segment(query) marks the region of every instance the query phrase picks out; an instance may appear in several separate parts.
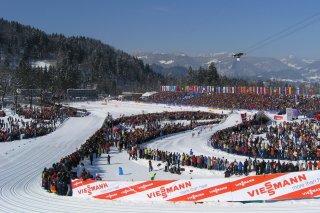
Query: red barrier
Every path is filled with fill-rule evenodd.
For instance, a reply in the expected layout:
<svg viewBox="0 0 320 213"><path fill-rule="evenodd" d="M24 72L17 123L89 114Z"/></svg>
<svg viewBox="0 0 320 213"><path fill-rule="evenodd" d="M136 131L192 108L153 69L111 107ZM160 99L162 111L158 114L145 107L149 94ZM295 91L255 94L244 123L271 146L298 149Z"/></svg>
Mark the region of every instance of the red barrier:
<svg viewBox="0 0 320 213"><path fill-rule="evenodd" d="M274 118L276 120L283 120L284 117L280 115L275 115Z"/></svg>
<svg viewBox="0 0 320 213"><path fill-rule="evenodd" d="M174 202L183 201L246 201L269 200L299 199L308 198L314 198L320 195L320 171L306 171L300 172L284 173L236 178L202 179L180 180L137 181L115 181L75 180L72 182L73 196L80 197L89 197L110 200L162 201L170 201Z"/></svg>

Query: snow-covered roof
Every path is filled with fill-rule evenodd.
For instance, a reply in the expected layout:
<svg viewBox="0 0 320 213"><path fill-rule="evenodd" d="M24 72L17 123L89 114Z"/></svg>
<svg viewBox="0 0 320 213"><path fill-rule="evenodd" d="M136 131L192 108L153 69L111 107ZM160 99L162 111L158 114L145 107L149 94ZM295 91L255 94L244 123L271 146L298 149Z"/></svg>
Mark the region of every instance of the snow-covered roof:
<svg viewBox="0 0 320 213"><path fill-rule="evenodd" d="M142 95L142 97L150 97L150 96L155 94L158 92L154 91L151 91L153 92L147 92Z"/></svg>

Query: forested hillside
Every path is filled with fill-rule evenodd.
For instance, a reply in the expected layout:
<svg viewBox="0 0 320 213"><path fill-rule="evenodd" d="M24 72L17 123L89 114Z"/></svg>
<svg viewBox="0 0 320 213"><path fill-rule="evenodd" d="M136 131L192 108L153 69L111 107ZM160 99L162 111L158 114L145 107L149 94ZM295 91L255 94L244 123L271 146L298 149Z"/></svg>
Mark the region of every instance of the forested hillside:
<svg viewBox="0 0 320 213"><path fill-rule="evenodd" d="M144 65L142 61L95 39L80 36L74 37L67 37L61 34L48 34L38 29L20 24L16 22L10 22L0 18L0 69L2 75L2 79L9 78L21 87L26 88L37 88L52 91L62 91L68 88L97 88L99 92L113 94L128 90L133 91L143 91L153 89L158 89L160 84L167 82L163 76L152 71L149 65ZM40 62L45 62L46 66L37 66Z"/></svg>

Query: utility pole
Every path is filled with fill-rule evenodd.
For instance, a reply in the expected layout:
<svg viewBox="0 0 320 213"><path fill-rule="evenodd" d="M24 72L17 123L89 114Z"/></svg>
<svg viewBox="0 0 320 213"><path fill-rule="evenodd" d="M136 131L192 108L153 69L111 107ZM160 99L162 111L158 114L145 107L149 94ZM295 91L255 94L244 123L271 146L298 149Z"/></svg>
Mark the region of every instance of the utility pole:
<svg viewBox="0 0 320 213"><path fill-rule="evenodd" d="M15 85L15 113L17 113L18 105L18 96L21 92L20 87L19 89L20 85L21 84L17 83Z"/></svg>

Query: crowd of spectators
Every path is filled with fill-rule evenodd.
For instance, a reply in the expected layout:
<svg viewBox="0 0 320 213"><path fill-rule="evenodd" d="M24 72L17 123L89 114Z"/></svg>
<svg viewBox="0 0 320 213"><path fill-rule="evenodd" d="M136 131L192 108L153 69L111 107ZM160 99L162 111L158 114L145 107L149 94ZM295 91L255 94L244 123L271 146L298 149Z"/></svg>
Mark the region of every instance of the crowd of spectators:
<svg viewBox="0 0 320 213"><path fill-rule="evenodd" d="M320 110L320 97L314 97L287 95L274 95L272 96L268 95L250 94L216 93L204 93L192 94L185 92L160 92L151 96L144 101L160 103L183 105L202 106L219 108L228 109L241 109L258 110L281 111L287 108L293 108L298 110L303 113L307 113L316 111Z"/></svg>
<svg viewBox="0 0 320 213"><path fill-rule="evenodd" d="M135 159L140 158L148 160L161 161L160 165L165 162L165 172L169 172L179 174L186 169L181 169L182 166L190 166L189 172L193 172L193 168L222 171L225 173L225 177L229 177L232 175L247 175L253 171L257 175L279 173L299 171L312 170L320 170L320 161L313 160L313 161L302 160L294 162L290 161L283 161L271 159L267 160L248 157L245 161L230 160L223 157L208 156L200 155L195 155L191 149L189 153L185 153L171 152L155 149L149 149L145 148L133 147L132 150L136 150L137 155L131 158L131 154L129 151L130 159Z"/></svg>
<svg viewBox="0 0 320 213"><path fill-rule="evenodd" d="M210 139L212 145L215 149L219 149L228 153L253 157L254 158L288 160L292 161L303 160L320 160L320 140L318 136L319 130L319 126L310 120L303 120L300 122L285 122L268 126L264 124L255 124L251 121L245 122L236 126L221 130L212 135Z"/></svg>
<svg viewBox="0 0 320 213"><path fill-rule="evenodd" d="M6 115L6 113L2 110L0 110L0 117L5 117Z"/></svg>
<svg viewBox="0 0 320 213"><path fill-rule="evenodd" d="M180 174L185 166L190 166L189 173L195 168L213 170L224 172L226 177L233 175L247 175L254 171L257 175L264 174L311 170L320 169L320 157L314 148L319 146L316 134L319 130L317 126L308 120L297 122L268 126L266 124L249 121L227 129L219 131L210 138L213 147L234 154L247 156L244 161L233 160L222 157L198 155L192 152L186 153L171 152L162 150L144 148L140 144L165 135L193 129L198 126L219 122L223 117L212 113L178 112L166 112L126 116L113 120L109 114L105 124L78 149L73 153L65 157L48 169L44 169L42 175L43 186L46 190L62 195L71 195L71 178L94 179L101 179L101 177L96 177L89 172L82 163L86 158L91 164L104 153L109 153L111 146L115 146L121 152L126 149L130 160L142 159L159 161L159 165L165 162L165 171ZM153 169L152 163L149 161L149 171ZM197 119L206 120L199 123Z"/></svg>
<svg viewBox="0 0 320 213"><path fill-rule="evenodd" d="M56 129L57 125L62 123L65 119L72 116L76 116L77 112L77 109L68 107L64 107L57 105L53 106L47 107L35 107L31 108L27 107L21 107L16 110L17 115L8 116L6 117L0 118L0 142L5 142L36 137L45 135L52 132Z"/></svg>
<svg viewBox="0 0 320 213"><path fill-rule="evenodd" d="M198 126L213 124L221 121L225 116L220 115L207 112L198 113L194 112L182 111L184 112L174 112L154 113L138 115L134 115L125 117L124 116L114 120L109 115L105 121L106 123L78 149L73 153L63 158L57 163L52 165L52 167L44 169L42 175L42 184L45 189L51 192L54 192L60 195L71 195L69 190L72 178L82 178L84 179L95 178L90 172L83 167L80 173L77 169L81 163L82 160L86 159L90 160L91 165L94 161L94 159L100 157L104 153L109 153L111 145L117 147L119 151L127 150L132 159L138 156L137 150L139 144L146 142L159 137L164 137L165 135L193 129ZM125 129L114 128L121 125ZM64 173L68 173L67 180L65 177ZM202 120L198 122L196 118L201 119ZM131 150L136 150L135 152Z"/></svg>
<svg viewBox="0 0 320 213"><path fill-rule="evenodd" d="M220 120L226 117L224 115L207 112L197 111L186 111L170 112L164 111L166 112L158 113L152 113L128 116L122 116L114 121L114 125L117 125L121 123L127 126L133 127L146 124L147 123L157 122L177 120L188 120L192 121L197 120Z"/></svg>

